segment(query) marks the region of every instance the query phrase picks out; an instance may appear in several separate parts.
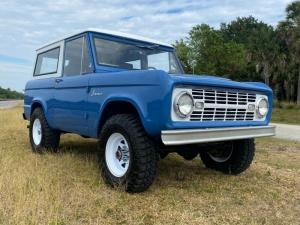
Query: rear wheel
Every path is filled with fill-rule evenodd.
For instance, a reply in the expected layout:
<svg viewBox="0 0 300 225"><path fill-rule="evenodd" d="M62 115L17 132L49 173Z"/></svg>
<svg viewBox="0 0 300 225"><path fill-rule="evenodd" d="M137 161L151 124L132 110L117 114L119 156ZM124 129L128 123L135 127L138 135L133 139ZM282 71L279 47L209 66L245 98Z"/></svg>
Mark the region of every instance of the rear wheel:
<svg viewBox="0 0 300 225"><path fill-rule="evenodd" d="M31 145L33 151L41 153L44 149L47 149L56 151L59 145L60 138L60 134L59 132L55 130L50 128L44 115L44 111L40 108L36 108L33 112L30 119L29 134L30 141Z"/></svg>
<svg viewBox="0 0 300 225"><path fill-rule="evenodd" d="M114 187L118 186L128 192L141 192L146 190L152 184L156 174L158 153L155 145L147 135L139 121L135 115L127 114L120 114L111 117L107 120L102 129L100 137L100 143L101 147L100 156L100 165L102 169L102 175L106 183Z"/></svg>
<svg viewBox="0 0 300 225"><path fill-rule="evenodd" d="M202 160L206 167L212 169L223 172L227 174L237 174L241 173L247 169L250 165L254 157L255 149L254 139L246 139L244 140L240 140L228 142L224 142L224 144L215 146L216 147L206 151L200 151L200 156Z"/></svg>

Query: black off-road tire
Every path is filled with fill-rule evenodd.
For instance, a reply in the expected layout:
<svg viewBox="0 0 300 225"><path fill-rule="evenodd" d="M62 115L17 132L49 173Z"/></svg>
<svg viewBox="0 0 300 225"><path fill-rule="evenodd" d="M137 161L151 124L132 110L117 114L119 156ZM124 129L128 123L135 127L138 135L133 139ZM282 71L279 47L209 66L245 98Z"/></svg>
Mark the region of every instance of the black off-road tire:
<svg viewBox="0 0 300 225"><path fill-rule="evenodd" d="M232 153L230 157L227 161L223 162L217 162L211 158L208 152L206 151L200 151L200 156L204 165L208 168L223 172L223 173L236 175L241 173L247 169L248 169L254 157L255 151L255 146L254 139L246 139L242 140L232 141Z"/></svg>
<svg viewBox="0 0 300 225"><path fill-rule="evenodd" d="M41 153L45 150L57 151L59 145L60 139L60 132L49 127L48 123L45 117L43 110L40 108L36 108L33 112L30 119L29 132L29 137L31 145L33 152L40 153ZM42 138L40 144L36 145L34 142L33 137L33 124L36 119L39 119L41 124L42 132Z"/></svg>
<svg viewBox="0 0 300 225"><path fill-rule="evenodd" d="M108 119L101 130L100 139L100 149L99 154L100 166L102 171L102 175L106 183L113 187L119 187L130 193L142 192L148 189L153 182L156 174L158 154L157 148L155 144L147 135L137 116L132 114L120 114L112 116ZM129 146L130 157L130 161L128 169L124 176L120 177L117 177L112 174L108 168L105 157L105 152L106 144L109 138L114 133L119 133L124 136Z"/></svg>

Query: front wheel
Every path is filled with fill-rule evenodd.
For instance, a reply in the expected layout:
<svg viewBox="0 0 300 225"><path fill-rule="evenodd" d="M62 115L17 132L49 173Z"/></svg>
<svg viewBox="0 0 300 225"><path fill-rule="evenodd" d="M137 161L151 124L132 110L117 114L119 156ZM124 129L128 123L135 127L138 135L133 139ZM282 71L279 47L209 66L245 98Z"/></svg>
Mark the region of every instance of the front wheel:
<svg viewBox="0 0 300 225"><path fill-rule="evenodd" d="M139 121L135 115L127 114L120 114L111 117L107 120L102 129L100 137L101 150L100 153L100 164L102 168L102 175L106 183L114 187L117 186L122 188L128 192L141 192L146 190L152 184L156 174L157 164L157 156L158 152L155 145L147 135Z"/></svg>
<svg viewBox="0 0 300 225"><path fill-rule="evenodd" d="M181 148L176 152L186 160L193 160L198 154L198 152L197 147L196 149L194 145L190 145L192 146L186 146Z"/></svg>
<svg viewBox="0 0 300 225"><path fill-rule="evenodd" d="M235 141L225 142L221 145L217 145L206 151L200 151L200 156L205 166L208 168L223 172L227 174L237 174L241 173L247 169L248 169L254 157L255 152L255 148L254 139L245 139L243 140L239 140Z"/></svg>

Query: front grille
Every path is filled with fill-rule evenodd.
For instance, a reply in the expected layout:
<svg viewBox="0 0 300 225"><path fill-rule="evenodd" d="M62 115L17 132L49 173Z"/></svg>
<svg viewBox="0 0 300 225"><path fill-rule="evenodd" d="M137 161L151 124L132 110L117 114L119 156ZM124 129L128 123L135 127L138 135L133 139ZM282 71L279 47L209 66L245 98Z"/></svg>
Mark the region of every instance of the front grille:
<svg viewBox="0 0 300 225"><path fill-rule="evenodd" d="M200 108L195 107L194 110L190 116L190 121L253 121L255 118L255 114L253 109L249 111L248 106L250 104L255 104L256 100L256 94L243 91L226 91L214 89L192 89L192 94L195 101L195 106L199 102L203 103L204 107L199 109Z"/></svg>

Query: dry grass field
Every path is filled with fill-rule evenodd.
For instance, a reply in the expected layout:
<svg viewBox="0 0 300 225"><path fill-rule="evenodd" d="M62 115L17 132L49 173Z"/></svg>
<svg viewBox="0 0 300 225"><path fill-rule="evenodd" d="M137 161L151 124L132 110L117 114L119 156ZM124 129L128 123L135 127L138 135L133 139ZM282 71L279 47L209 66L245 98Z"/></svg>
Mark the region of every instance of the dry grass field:
<svg viewBox="0 0 300 225"><path fill-rule="evenodd" d="M60 153L48 153L40 155L32 153L28 141L27 123L21 119L21 106L13 109L0 110L0 224L10 225L37 224L59 225L70 224L216 224L262 224L283 225L300 224L300 144L273 139L261 139L257 141L257 151L254 163L249 170L238 176L229 176L204 168L200 160L186 161L175 155L170 155L159 163L159 173L154 184L147 192L140 194L130 194L109 188L102 181L97 165L96 151L97 142L93 140L87 140L75 135L63 135L61 143Z"/></svg>

